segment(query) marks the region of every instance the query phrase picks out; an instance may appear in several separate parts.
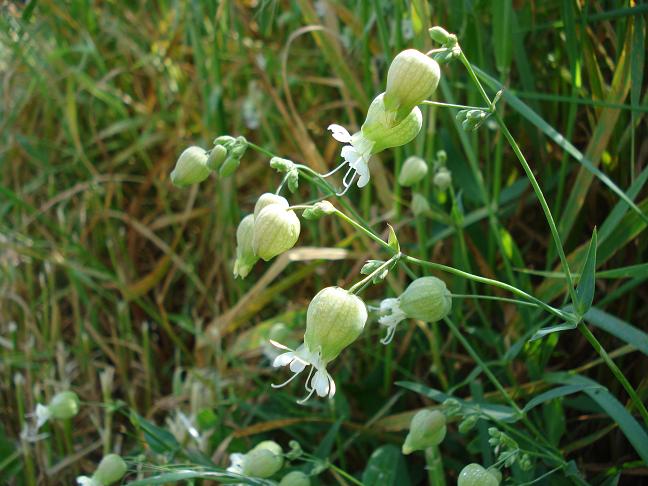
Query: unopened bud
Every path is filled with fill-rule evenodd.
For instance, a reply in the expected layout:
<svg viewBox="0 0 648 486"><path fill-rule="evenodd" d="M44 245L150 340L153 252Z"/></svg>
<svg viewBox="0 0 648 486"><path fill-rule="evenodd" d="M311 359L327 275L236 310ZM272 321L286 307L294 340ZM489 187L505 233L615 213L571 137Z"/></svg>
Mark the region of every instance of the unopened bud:
<svg viewBox="0 0 648 486"><path fill-rule="evenodd" d="M70 419L78 414L80 406L80 403L77 394L71 391L64 391L55 395L48 405L47 408L52 418L62 420Z"/></svg>
<svg viewBox="0 0 648 486"><path fill-rule="evenodd" d="M310 477L300 471L292 471L284 476L280 481L279 486L310 486L311 484Z"/></svg>
<svg viewBox="0 0 648 486"><path fill-rule="evenodd" d="M470 415L459 424L458 429L460 433L465 434L474 428L478 420L478 416L476 415Z"/></svg>
<svg viewBox="0 0 648 486"><path fill-rule="evenodd" d="M440 167L435 174L433 178L433 183L439 190L444 191L450 187L452 183L452 177L451 172L445 167Z"/></svg>
<svg viewBox="0 0 648 486"><path fill-rule="evenodd" d="M459 475L458 479L457 486L498 486L499 482L498 478L488 470L476 463L471 463L463 468Z"/></svg>
<svg viewBox="0 0 648 486"><path fill-rule="evenodd" d="M423 195L419 193L414 193L412 196L411 208L414 215L418 217L419 216L423 216L428 214L432 211L429 203L427 199Z"/></svg>
<svg viewBox="0 0 648 486"><path fill-rule="evenodd" d="M411 283L400 297L400 309L410 318L417 319L428 322L435 322L440 320L450 313L452 301L451 295L443 281L435 277L423 277L417 279Z"/></svg>
<svg viewBox="0 0 648 486"><path fill-rule="evenodd" d="M243 474L254 477L265 478L271 477L281 469L284 461L282 448L275 441L263 441L245 455L243 462Z"/></svg>
<svg viewBox="0 0 648 486"><path fill-rule="evenodd" d="M421 157L415 156L411 156L406 159L401 169L398 180L399 184L405 187L409 187L419 182L424 178L428 171L428 165Z"/></svg>
<svg viewBox="0 0 648 486"><path fill-rule="evenodd" d="M410 425L410 429L402 448L402 452L407 455L418 450L423 450L429 447L435 446L441 443L445 437L446 433L446 418L444 414L437 410L429 410L425 409L416 413L413 418Z"/></svg>
<svg viewBox="0 0 648 486"><path fill-rule="evenodd" d="M233 271L235 277L245 278L258 260L253 248L254 222L254 215L251 214L242 219L237 229L236 236L237 243L236 252L236 258Z"/></svg>
<svg viewBox="0 0 648 486"><path fill-rule="evenodd" d="M228 154L227 149L221 145L217 145L210 151L206 164L209 169L213 171L218 169L225 160Z"/></svg>
<svg viewBox="0 0 648 486"><path fill-rule="evenodd" d="M93 475L92 478L98 481L101 485L106 486L120 481L127 471L127 466L124 460L118 454L109 454L102 459L97 469Z"/></svg>
<svg viewBox="0 0 648 486"><path fill-rule="evenodd" d="M401 120L411 112L413 108L427 98L436 90L440 77L440 69L437 62L424 54L414 49L407 49L396 56L389 67L385 95L385 105L387 110L397 112L396 120Z"/></svg>
<svg viewBox="0 0 648 486"><path fill-rule="evenodd" d="M178 187L184 187L201 182L209 176L210 170L207 166L208 155L203 148L196 146L191 146L183 151L176 163L176 165L170 175L172 183Z"/></svg>
<svg viewBox="0 0 648 486"><path fill-rule="evenodd" d="M428 32L431 38L436 42L440 44L447 44L452 42L456 42L456 36L447 32L445 29L439 26L436 26L429 29L428 28Z"/></svg>
<svg viewBox="0 0 648 486"><path fill-rule="evenodd" d="M253 250L256 255L266 261L267 261L293 247L297 241L300 233L300 223L299 219L293 210L289 210L278 204L270 204L259 212L258 216L254 220Z"/></svg>
<svg viewBox="0 0 648 486"><path fill-rule="evenodd" d="M260 213L265 207L273 204L277 204L284 208L288 208L289 204L287 200L282 196L271 193L263 193L258 199L255 205L254 212L254 218L258 217Z"/></svg>

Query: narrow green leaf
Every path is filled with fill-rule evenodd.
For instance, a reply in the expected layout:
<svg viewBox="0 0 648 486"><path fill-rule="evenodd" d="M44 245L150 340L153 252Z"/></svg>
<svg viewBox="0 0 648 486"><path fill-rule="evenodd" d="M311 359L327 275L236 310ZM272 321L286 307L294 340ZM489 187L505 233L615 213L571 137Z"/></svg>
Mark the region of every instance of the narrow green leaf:
<svg viewBox="0 0 648 486"><path fill-rule="evenodd" d="M597 241L597 232L595 227L593 232L588 251L576 292L576 296L575 309L580 316L584 315L591 306L593 301L595 286L596 263Z"/></svg>
<svg viewBox="0 0 648 486"><path fill-rule="evenodd" d="M507 76L510 69L512 54L512 4L511 0L499 0L492 3L492 19L493 37L495 56L497 68L504 78Z"/></svg>
<svg viewBox="0 0 648 486"><path fill-rule="evenodd" d="M400 252L400 245L397 238L396 234L392 226L388 224L389 230L388 243L389 247L393 249L396 253Z"/></svg>
<svg viewBox="0 0 648 486"><path fill-rule="evenodd" d="M595 381L578 374L574 375L567 373L550 373L545 376L545 380L552 383L558 383L566 385L573 385L588 386L582 390L586 394L603 409L608 416L617 423L619 427L644 462L648 463L648 435L645 430L616 398L610 394L608 390Z"/></svg>
<svg viewBox="0 0 648 486"><path fill-rule="evenodd" d="M588 388L592 388L592 385L579 384L575 385L565 385L558 387L552 389L538 395L529 401L522 410L526 413L537 406L548 401L584 390ZM597 385L593 387L601 387Z"/></svg>
<svg viewBox="0 0 648 486"><path fill-rule="evenodd" d="M625 342L635 347L643 353L648 355L648 334L634 326L618 318L595 307L591 307L584 316L585 320L595 326L611 334Z"/></svg>
<svg viewBox="0 0 648 486"><path fill-rule="evenodd" d="M393 445L389 444L380 447L373 452L362 475L362 481L365 485L406 486L411 484L404 459L400 449Z"/></svg>
<svg viewBox="0 0 648 486"><path fill-rule="evenodd" d="M572 330L577 327L577 323L564 323L562 324L543 328L537 331L528 341L534 341L542 338L549 334L557 332L561 332L567 330Z"/></svg>

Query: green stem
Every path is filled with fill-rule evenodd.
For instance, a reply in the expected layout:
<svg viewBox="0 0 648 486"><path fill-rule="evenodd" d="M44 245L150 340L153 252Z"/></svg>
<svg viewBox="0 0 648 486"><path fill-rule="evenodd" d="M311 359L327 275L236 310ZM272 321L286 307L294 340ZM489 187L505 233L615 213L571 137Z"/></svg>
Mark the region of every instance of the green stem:
<svg viewBox="0 0 648 486"><path fill-rule="evenodd" d="M425 100L421 102L421 104L452 108L476 110L488 111L491 109L488 107L483 107L464 105L448 103L440 102L429 100Z"/></svg>
<svg viewBox="0 0 648 486"><path fill-rule="evenodd" d="M379 274L399 259L400 259L401 255L400 253L396 253L388 260L382 264L377 268L366 277L350 287L348 291L351 293L356 294L363 290L368 283Z"/></svg>
<svg viewBox="0 0 648 486"><path fill-rule="evenodd" d="M646 426L648 426L648 411L638 395L623 373L611 358L597 339L589 329L585 323L582 320L578 325L579 330L590 343L617 379L623 386L630 397L635 408L639 411Z"/></svg>

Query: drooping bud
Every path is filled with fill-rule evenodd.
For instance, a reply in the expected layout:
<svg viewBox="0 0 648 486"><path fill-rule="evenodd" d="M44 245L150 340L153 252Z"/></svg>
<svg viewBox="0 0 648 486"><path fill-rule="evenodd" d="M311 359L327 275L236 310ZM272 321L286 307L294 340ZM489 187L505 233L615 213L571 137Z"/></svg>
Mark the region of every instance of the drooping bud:
<svg viewBox="0 0 648 486"><path fill-rule="evenodd" d="M254 218L258 217L260 213L265 207L273 204L277 204L284 208L288 208L289 204L287 200L282 196L271 193L265 193L260 196L255 205L254 212Z"/></svg>
<svg viewBox="0 0 648 486"><path fill-rule="evenodd" d="M496 476L477 463L471 463L463 468L459 475L458 479L457 486L498 486L499 482Z"/></svg>
<svg viewBox="0 0 648 486"><path fill-rule="evenodd" d="M297 241L300 233L300 223L299 219L293 210L289 210L279 204L270 204L261 210L254 220L253 248L254 254L266 261L267 261L293 247Z"/></svg>
<svg viewBox="0 0 648 486"><path fill-rule="evenodd" d="M280 481L279 486L310 486L311 484L310 477L300 471L292 471L285 475Z"/></svg>
<svg viewBox="0 0 648 486"><path fill-rule="evenodd" d="M413 140L420 131L422 127L422 114L420 109L415 106L408 111L402 118L395 118L395 113L386 109L385 100L386 93L382 93L373 100L368 110L366 119L361 129L361 133L366 140L373 143L371 147L371 153L374 154L389 148L401 146L406 144Z"/></svg>
<svg viewBox="0 0 648 486"><path fill-rule="evenodd" d="M445 437L446 433L446 418L444 414L437 410L429 410L425 409L416 413L413 418L410 425L410 429L402 448L402 452L407 455L418 450L423 450L429 447L435 446L441 443Z"/></svg>
<svg viewBox="0 0 648 486"><path fill-rule="evenodd" d="M413 108L431 95L437 88L440 77L440 69L437 62L424 54L414 49L407 49L396 56L389 67L385 95L385 104L388 111L396 112L396 120L401 120L411 112Z"/></svg>
<svg viewBox="0 0 648 486"><path fill-rule="evenodd" d="M452 183L452 177L451 172L445 167L440 167L435 174L433 178L433 183L439 190L444 191L448 189Z"/></svg>
<svg viewBox="0 0 648 486"><path fill-rule="evenodd" d="M308 307L306 329L304 340L309 349L314 352L320 351L322 360L326 362L333 360L342 350L354 341L361 334L368 317L366 306L360 298L344 289L337 287L329 287L320 291L312 300Z"/></svg>
<svg viewBox="0 0 648 486"><path fill-rule="evenodd" d="M409 187L421 181L426 175L428 171L428 165L421 157L415 156L411 156L406 159L401 169L398 180L399 184L405 187Z"/></svg>
<svg viewBox="0 0 648 486"><path fill-rule="evenodd" d="M428 32L431 38L436 42L440 44L446 44L454 42L457 40L455 35L448 32L443 28L439 26L436 26L429 29L428 28Z"/></svg>
<svg viewBox="0 0 648 486"><path fill-rule="evenodd" d="M237 243L236 252L236 258L233 271L235 277L245 278L258 260L253 248L254 222L254 215L250 214L241 220L237 229L236 236Z"/></svg>
<svg viewBox="0 0 648 486"><path fill-rule="evenodd" d="M210 152L206 164L209 169L213 171L218 170L221 165L225 160L228 154L227 149L221 145L216 145Z"/></svg>
<svg viewBox="0 0 648 486"><path fill-rule="evenodd" d="M281 469L284 462L283 451L280 445L273 441L263 441L256 446L244 456L242 467L243 474L254 477L265 478L271 477Z"/></svg>
<svg viewBox="0 0 648 486"><path fill-rule="evenodd" d="M479 419L478 415L470 415L458 424L458 431L463 434L468 432L473 429Z"/></svg>
<svg viewBox="0 0 648 486"><path fill-rule="evenodd" d="M98 481L101 485L106 486L118 482L127 473L127 466L124 460L118 454L107 454L101 461L97 469L93 475L92 478Z"/></svg>
<svg viewBox="0 0 648 486"><path fill-rule="evenodd" d="M203 148L196 146L191 146L183 151L176 163L176 165L170 175L172 183L178 187L184 187L201 182L209 176L210 170L207 166L208 154Z"/></svg>
<svg viewBox="0 0 648 486"><path fill-rule="evenodd" d="M412 211L415 216L424 216L431 213L431 209L430 205L428 201L422 194L418 193L413 193L412 197L411 206Z"/></svg>
<svg viewBox="0 0 648 486"><path fill-rule="evenodd" d="M416 319L428 322L435 322L441 320L450 312L452 301L451 295L443 281L435 277L422 277L412 282L400 297L399 307L410 318Z"/></svg>

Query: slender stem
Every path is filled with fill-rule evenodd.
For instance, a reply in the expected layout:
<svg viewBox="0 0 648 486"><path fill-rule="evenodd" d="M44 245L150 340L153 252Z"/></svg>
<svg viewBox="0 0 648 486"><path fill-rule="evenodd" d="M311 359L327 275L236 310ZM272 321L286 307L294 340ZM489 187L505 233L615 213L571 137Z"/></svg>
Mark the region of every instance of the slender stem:
<svg viewBox="0 0 648 486"><path fill-rule="evenodd" d="M464 109L488 111L490 110L490 107L483 107L464 105L448 103L440 102L429 100L423 100L421 104L452 108L460 109Z"/></svg>
<svg viewBox="0 0 648 486"><path fill-rule="evenodd" d="M342 212L336 209L335 214L342 219L350 224L370 238L380 244L384 248L392 252L393 250L388 243L384 241L378 236L368 229L363 226Z"/></svg>
<svg viewBox="0 0 648 486"><path fill-rule="evenodd" d="M536 307L540 307L540 305L534 302L531 302L515 299L493 296L477 294L451 294L452 298L460 298L458 299L467 298L477 299L490 300L500 301L520 305Z"/></svg>
<svg viewBox="0 0 648 486"><path fill-rule="evenodd" d="M271 158L277 156L268 150L253 143L249 141L247 141L249 147Z"/></svg>
<svg viewBox="0 0 648 486"><path fill-rule="evenodd" d="M630 397L635 408L639 411L646 426L648 426L648 411L638 395L623 373L616 364L610 357L603 347L584 322L582 321L577 325L580 331L590 343L617 379L622 385Z"/></svg>

